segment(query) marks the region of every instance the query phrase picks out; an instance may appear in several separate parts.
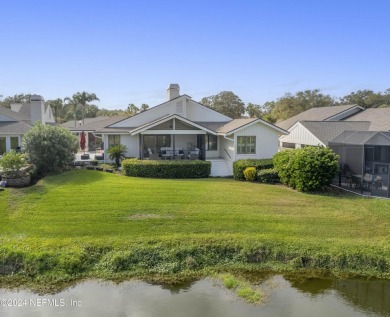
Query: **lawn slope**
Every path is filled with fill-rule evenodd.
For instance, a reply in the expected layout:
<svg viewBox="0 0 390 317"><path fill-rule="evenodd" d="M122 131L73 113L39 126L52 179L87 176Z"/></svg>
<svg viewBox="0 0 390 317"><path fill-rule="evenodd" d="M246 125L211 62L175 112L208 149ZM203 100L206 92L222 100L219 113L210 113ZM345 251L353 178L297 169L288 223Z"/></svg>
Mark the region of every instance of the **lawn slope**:
<svg viewBox="0 0 390 317"><path fill-rule="evenodd" d="M69 278L83 276L112 276L119 275L144 276L150 274L195 274L215 269L253 268L283 270L322 269L332 272L347 272L359 275L389 278L390 256L390 200L368 199L344 194L332 195L312 195L299 193L284 187L236 181L229 179L168 180L132 178L94 171L75 170L61 175L48 177L31 187L23 189L8 189L0 194L0 275L9 276L13 274L35 278L46 275Z"/></svg>

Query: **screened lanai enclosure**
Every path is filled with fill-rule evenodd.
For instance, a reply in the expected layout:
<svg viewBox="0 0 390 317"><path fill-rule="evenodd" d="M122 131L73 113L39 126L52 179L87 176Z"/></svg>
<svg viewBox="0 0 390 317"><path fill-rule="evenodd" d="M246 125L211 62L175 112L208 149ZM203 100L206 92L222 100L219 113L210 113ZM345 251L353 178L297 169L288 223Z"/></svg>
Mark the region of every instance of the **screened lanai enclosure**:
<svg viewBox="0 0 390 317"><path fill-rule="evenodd" d="M333 181L334 185L347 189L359 194L371 196L384 197L390 198L389 182L390 158L390 132L362 131L344 131L329 143L329 147L340 156L340 174Z"/></svg>

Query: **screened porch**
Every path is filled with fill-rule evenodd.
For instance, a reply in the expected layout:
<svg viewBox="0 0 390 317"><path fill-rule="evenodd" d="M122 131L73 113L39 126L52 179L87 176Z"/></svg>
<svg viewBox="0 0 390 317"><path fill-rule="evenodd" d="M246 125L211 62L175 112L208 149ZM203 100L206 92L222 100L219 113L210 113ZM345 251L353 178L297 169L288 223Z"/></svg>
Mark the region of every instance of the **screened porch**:
<svg viewBox="0 0 390 317"><path fill-rule="evenodd" d="M390 166L390 132L360 131L345 131L328 143L331 149L340 156L340 174L333 181L334 185L341 187L362 195L382 197L390 198L389 174Z"/></svg>

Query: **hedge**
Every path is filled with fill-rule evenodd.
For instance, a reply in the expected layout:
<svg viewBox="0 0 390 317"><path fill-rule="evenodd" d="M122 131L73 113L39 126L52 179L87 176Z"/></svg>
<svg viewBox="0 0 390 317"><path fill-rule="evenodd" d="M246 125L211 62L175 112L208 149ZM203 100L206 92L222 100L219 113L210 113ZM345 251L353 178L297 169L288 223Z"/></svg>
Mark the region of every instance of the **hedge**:
<svg viewBox="0 0 390 317"><path fill-rule="evenodd" d="M278 172L281 182L286 185L292 188L303 192L320 190L325 186L329 185L339 170L339 164L338 162L339 156L327 147L321 147L309 146L299 149L282 151L274 155L273 160L275 168Z"/></svg>
<svg viewBox="0 0 390 317"><path fill-rule="evenodd" d="M127 160L122 161L122 169L126 176L157 178L206 178L210 175L211 169L211 162L207 161L193 160L185 160L181 161L175 160L160 160L162 161L151 160L125 159Z"/></svg>
<svg viewBox="0 0 390 317"><path fill-rule="evenodd" d="M245 180L244 171L247 167L255 167L257 172L258 171L264 169L266 169L273 168L273 164L272 159L244 159L236 161L233 164L233 171L234 179L239 180Z"/></svg>
<svg viewBox="0 0 390 317"><path fill-rule="evenodd" d="M278 173L276 169L272 168L273 169L267 169L259 170L257 174L257 179L259 182L266 183L277 183L280 181L279 178Z"/></svg>

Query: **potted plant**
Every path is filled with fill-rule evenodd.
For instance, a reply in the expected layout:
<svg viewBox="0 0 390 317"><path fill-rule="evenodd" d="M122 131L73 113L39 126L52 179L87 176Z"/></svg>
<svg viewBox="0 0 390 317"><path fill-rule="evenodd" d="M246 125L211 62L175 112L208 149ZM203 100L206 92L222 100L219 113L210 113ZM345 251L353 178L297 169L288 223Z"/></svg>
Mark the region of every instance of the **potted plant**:
<svg viewBox="0 0 390 317"><path fill-rule="evenodd" d="M97 161L99 160L95 159L93 160L89 163L93 166L97 166L99 162Z"/></svg>
<svg viewBox="0 0 390 317"><path fill-rule="evenodd" d="M31 182L31 175L22 169L27 166L26 161L24 154L15 152L14 150L4 154L0 161L0 165L3 169L2 176L2 180L6 181L7 186L16 187L21 187L28 186Z"/></svg>

